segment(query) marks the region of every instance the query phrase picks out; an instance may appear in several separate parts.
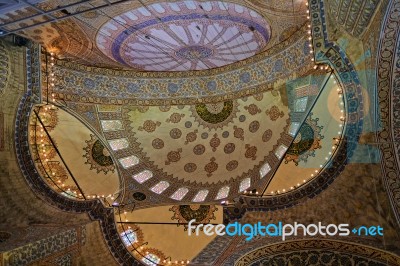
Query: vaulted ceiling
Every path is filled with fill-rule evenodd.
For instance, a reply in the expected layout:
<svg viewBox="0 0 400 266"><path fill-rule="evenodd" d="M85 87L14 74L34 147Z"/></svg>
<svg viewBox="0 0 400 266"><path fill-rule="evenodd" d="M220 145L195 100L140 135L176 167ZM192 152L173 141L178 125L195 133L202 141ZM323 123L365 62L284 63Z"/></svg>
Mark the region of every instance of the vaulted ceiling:
<svg viewBox="0 0 400 266"><path fill-rule="evenodd" d="M58 1L41 1L37 6L26 4L26 7L0 15L0 19L7 24L1 29L8 32L17 32L44 45L49 51L56 52L58 57L80 62L90 65L130 68L149 71L182 71L212 69L245 59L273 46L291 35L306 21L305 6L301 1L272 1L268 4L251 1L234 1L230 2L212 1L184 1L168 2L146 1L73 1L67 2ZM33 27L29 27L47 21L52 22ZM29 19L13 22L24 17L32 17ZM48 11L48 15L41 14Z"/></svg>
<svg viewBox="0 0 400 266"><path fill-rule="evenodd" d="M213 240L198 238L189 251L185 249L190 241L182 227L169 230L169 225L150 225L146 222L162 223L171 219L184 223L195 217L204 222L222 222L222 212L215 205L222 201L235 199L250 190L274 200L289 192L313 195L322 191L315 184L319 175L332 169L331 161L345 132L347 109L368 113L370 107L367 93L359 85L343 86L343 77L324 64L315 65L306 1L125 1L109 0L87 1L54 1L18 2L7 6L7 12L0 12L0 19L6 26L0 26L3 35L14 32L43 45L42 66L48 76L42 76L42 99L56 105L47 110L37 109L38 115L32 114L30 128L30 142L40 174L54 177L49 185L64 196L79 200L101 198L103 202L118 205L114 217L121 239L135 257L145 262L148 255L153 259L191 260ZM347 32L356 37L363 35L372 15L356 22L340 18L346 10L346 0L328 4L333 21L337 20ZM344 89L355 90L363 106L347 106ZM373 2L363 7L373 12L377 5ZM43 126L51 128L48 138L43 134ZM51 147L50 138L54 139L58 151ZM357 0L349 11L356 14ZM42 118L44 125L40 126L38 116ZM340 58L336 63L342 71Z"/></svg>

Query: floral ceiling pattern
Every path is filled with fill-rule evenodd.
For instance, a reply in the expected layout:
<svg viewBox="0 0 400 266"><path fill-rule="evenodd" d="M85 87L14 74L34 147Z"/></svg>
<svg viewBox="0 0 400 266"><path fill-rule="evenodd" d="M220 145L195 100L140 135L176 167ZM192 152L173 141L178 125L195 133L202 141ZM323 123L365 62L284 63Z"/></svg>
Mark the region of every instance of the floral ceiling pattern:
<svg viewBox="0 0 400 266"><path fill-rule="evenodd" d="M187 223L194 219L196 223L210 223L210 221L216 219L215 215L214 213L219 209L214 205L203 205L194 204L190 205L176 205L172 206L169 210L173 212L172 220L178 220L178 226L182 223L186 232L188 228Z"/></svg>
<svg viewBox="0 0 400 266"><path fill-rule="evenodd" d="M245 60L219 68L207 71L171 72L141 72L123 71L101 68L86 67L62 61L57 61L54 67L55 85L52 92L56 98L74 102L101 103L140 105L163 105L162 99L165 103L173 104L182 103L187 104L196 103L199 97L214 102L220 102L224 100L223 95L229 95L236 98L269 90L276 81L285 79L295 73L301 75L313 69L309 44L306 34L306 27L304 27L289 39L270 49Z"/></svg>
<svg viewBox="0 0 400 266"><path fill-rule="evenodd" d="M282 117L284 115L280 115L279 111L273 111L276 109L272 108L266 111L270 117L271 120L275 121L277 119L272 119L272 117L277 117L275 116L271 116L271 114L277 114ZM218 110L218 108L211 108L214 106L206 106L206 108L209 113L213 113L212 111ZM213 148L217 148L218 146L218 141L212 141L213 145L209 145ZM179 135L178 131L174 131L172 135L170 130L170 135L173 139L173 136L177 137ZM157 127L158 123L156 121L154 126L152 123L150 127L147 127L153 129ZM251 128L256 131L257 131L258 127L255 123ZM176 151L179 155L180 152L179 147L175 152L175 157L171 157L173 158L177 158ZM172 120L178 118L170 116L170 121L174 121ZM251 110L255 110L254 113L259 113L257 108L255 108ZM242 80L248 80L245 75ZM114 134L113 138L116 138L117 134ZM210 161L212 162L216 161L211 159ZM248 110L250 110L250 106L248 106ZM145 126L143 123L143 128L144 130ZM111 139L111 138L112 137L108 138Z"/></svg>
<svg viewBox="0 0 400 266"><path fill-rule="evenodd" d="M200 184L214 184L243 176L250 170L264 162L268 152L274 150L281 136L288 126L288 109L282 102L281 97L270 92L266 92L255 97L249 97L212 104L201 104L189 106L151 107L146 108L136 107L125 108L124 123L133 142L131 147L137 147L135 154L147 161L151 161L154 166L171 176Z"/></svg>
<svg viewBox="0 0 400 266"><path fill-rule="evenodd" d="M36 5L43 11L54 10L71 2L75 4L55 13L60 17L78 12L78 15L52 23L46 23L18 32L22 35L44 46L48 51L55 52L60 59L93 66L155 71L168 71L213 69L239 61L269 49L287 39L305 24L306 20L305 6L299 1L250 1L232 0L228 2L222 1L135 1L121 1L116 5L105 5L99 10L91 10L105 3L105 1L81 2L66 0L45 0ZM10 23L5 29L14 30L38 22L39 12L27 6L16 12L11 10L0 15L0 20L5 23ZM24 17L32 17L21 23L11 23Z"/></svg>

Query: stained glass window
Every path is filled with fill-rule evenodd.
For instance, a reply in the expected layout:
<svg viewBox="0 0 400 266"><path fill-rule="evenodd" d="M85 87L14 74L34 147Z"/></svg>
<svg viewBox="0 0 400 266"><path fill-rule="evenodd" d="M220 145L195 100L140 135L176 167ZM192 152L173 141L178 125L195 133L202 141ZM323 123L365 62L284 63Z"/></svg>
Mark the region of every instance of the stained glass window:
<svg viewBox="0 0 400 266"><path fill-rule="evenodd" d="M215 199L217 200L225 198L229 195L230 188L229 186L225 186L225 187L220 188Z"/></svg>
<svg viewBox="0 0 400 266"><path fill-rule="evenodd" d="M288 148L284 145L282 144L276 149L275 154L278 159L281 159L285 153L287 149Z"/></svg>
<svg viewBox="0 0 400 266"><path fill-rule="evenodd" d="M270 163L266 163L260 168L259 173L260 171L260 176L262 179L265 175L269 174L268 173L271 169L270 165L268 164Z"/></svg>
<svg viewBox="0 0 400 266"><path fill-rule="evenodd" d="M119 159L119 161L125 170L126 169L130 167L137 165L139 162L139 158L133 155L131 155L131 156Z"/></svg>
<svg viewBox="0 0 400 266"><path fill-rule="evenodd" d="M101 125L103 129L103 131L113 131L122 130L123 128L122 122L119 120L101 120Z"/></svg>
<svg viewBox="0 0 400 266"><path fill-rule="evenodd" d="M209 192L208 190L200 190L193 199L192 201L195 202L200 202L204 201L207 196Z"/></svg>
<svg viewBox="0 0 400 266"><path fill-rule="evenodd" d="M151 190L152 191L158 194L160 194L166 190L170 185L167 181L160 181L160 182L152 187Z"/></svg>
<svg viewBox="0 0 400 266"><path fill-rule="evenodd" d="M173 199L177 200L181 200L185 197L189 190L190 189L184 188L179 188L178 190L174 192L174 194L170 197Z"/></svg>
<svg viewBox="0 0 400 266"><path fill-rule="evenodd" d="M160 262L160 258L157 256L151 253L148 254L144 257L143 257L142 261L147 265L151 266L155 266L159 264Z"/></svg>
<svg viewBox="0 0 400 266"><path fill-rule="evenodd" d="M118 139L108 140L108 141L113 151L115 151L123 149L128 148L129 144L128 140L125 138L120 138L122 139Z"/></svg>
<svg viewBox="0 0 400 266"><path fill-rule="evenodd" d="M251 184L251 179L249 178L245 178L245 179L241 181L239 188L239 192L242 192L249 188Z"/></svg>
<svg viewBox="0 0 400 266"><path fill-rule="evenodd" d="M295 112L305 112L307 105L308 99L307 95L306 97L301 97L303 98L296 99L295 104Z"/></svg>
<svg viewBox="0 0 400 266"><path fill-rule="evenodd" d="M133 175L133 177L137 182L141 184L153 177L153 173L152 172L148 170L145 170L137 174Z"/></svg>
<svg viewBox="0 0 400 266"><path fill-rule="evenodd" d="M125 246L129 246L138 241L137 239L137 235L136 234L132 229L129 229L120 234L121 237Z"/></svg>

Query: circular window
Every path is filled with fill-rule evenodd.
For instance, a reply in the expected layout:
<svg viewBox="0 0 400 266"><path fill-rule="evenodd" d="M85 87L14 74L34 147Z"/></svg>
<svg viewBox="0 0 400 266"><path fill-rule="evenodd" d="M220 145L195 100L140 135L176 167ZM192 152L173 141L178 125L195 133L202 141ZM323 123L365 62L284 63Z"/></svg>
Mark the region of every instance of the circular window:
<svg viewBox="0 0 400 266"><path fill-rule="evenodd" d="M134 193L133 194L133 198L137 201L142 201L146 199L146 195L144 193L140 192L136 192Z"/></svg>

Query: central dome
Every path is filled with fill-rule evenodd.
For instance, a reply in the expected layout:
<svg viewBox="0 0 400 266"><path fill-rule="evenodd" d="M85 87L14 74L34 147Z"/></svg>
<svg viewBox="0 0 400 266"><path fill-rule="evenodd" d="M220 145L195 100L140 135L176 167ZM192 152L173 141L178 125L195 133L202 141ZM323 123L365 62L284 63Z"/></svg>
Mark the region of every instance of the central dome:
<svg viewBox="0 0 400 266"><path fill-rule="evenodd" d="M238 4L217 1L209 2L184 1L172 3L158 3L128 11L107 21L99 30L96 37L97 47L109 58L126 66L142 70L153 71L173 71L204 70L219 67L239 61L254 55L263 49L270 39L270 28L267 22L256 12Z"/></svg>

